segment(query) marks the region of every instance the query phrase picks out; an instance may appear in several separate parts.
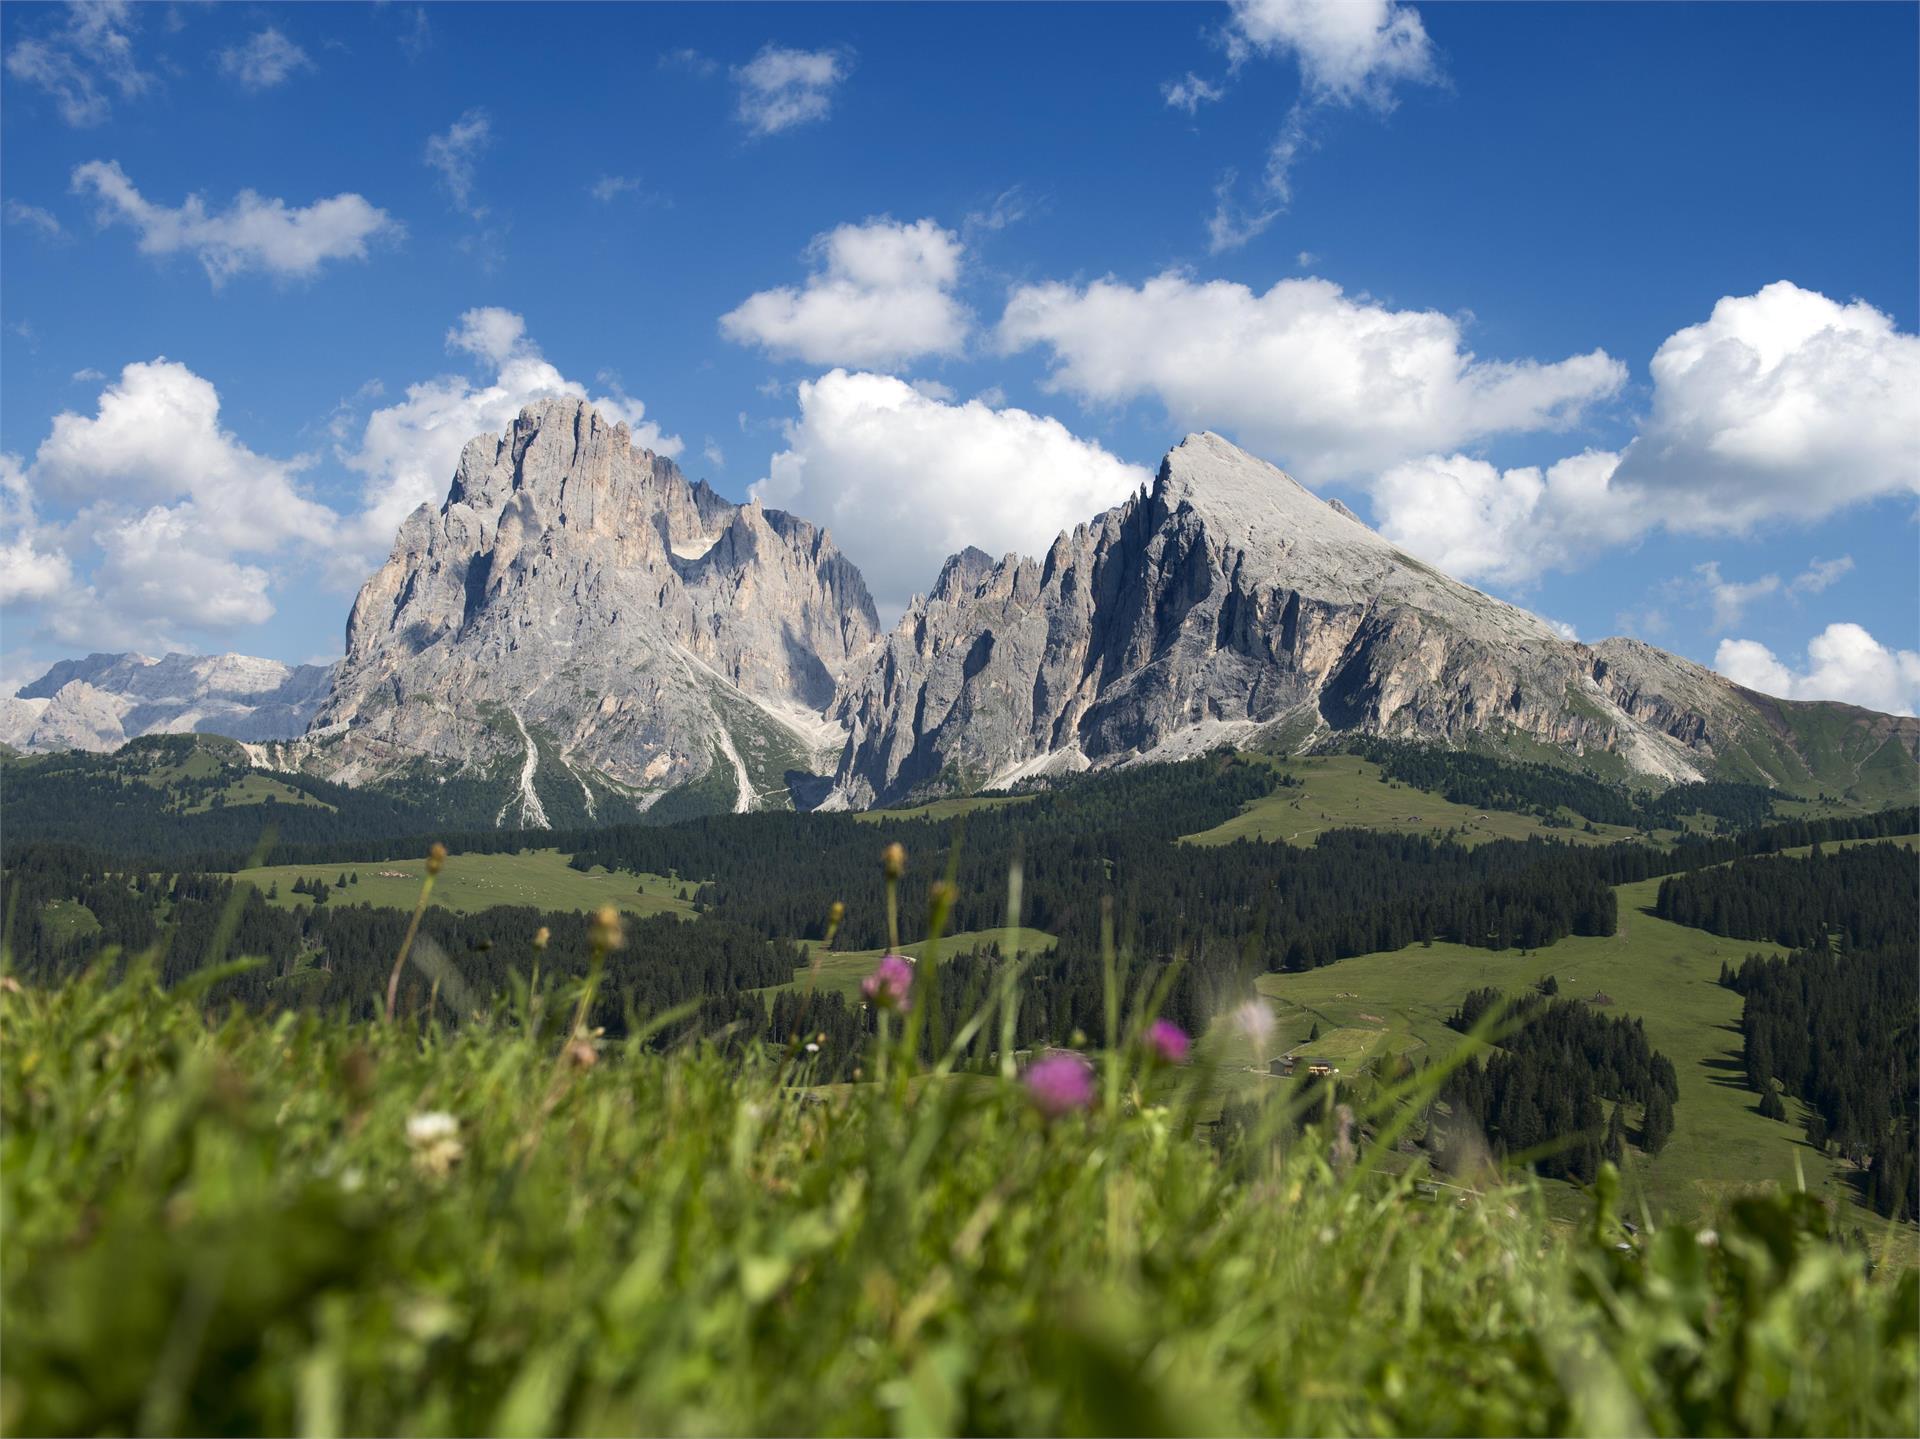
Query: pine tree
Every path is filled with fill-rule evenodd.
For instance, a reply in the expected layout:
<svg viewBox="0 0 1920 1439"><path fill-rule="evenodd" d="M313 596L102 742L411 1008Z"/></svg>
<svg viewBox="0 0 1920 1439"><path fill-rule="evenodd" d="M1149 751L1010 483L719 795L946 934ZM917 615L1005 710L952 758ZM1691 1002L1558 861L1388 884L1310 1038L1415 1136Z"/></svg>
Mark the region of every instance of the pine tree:
<svg viewBox="0 0 1920 1439"><path fill-rule="evenodd" d="M1621 1102L1617 1101L1613 1105L1603 1145L1603 1152L1606 1158L1617 1165L1624 1161L1626 1145L1626 1132Z"/></svg>
<svg viewBox="0 0 1920 1439"><path fill-rule="evenodd" d="M1312 1025L1307 1040L1308 1044L1318 1041L1320 1037L1320 1029L1316 1020Z"/></svg>
<svg viewBox="0 0 1920 1439"><path fill-rule="evenodd" d="M1647 1101L1642 1126L1642 1147L1649 1156L1658 1155L1670 1138L1674 1124L1671 1098L1664 1088L1656 1088Z"/></svg>
<svg viewBox="0 0 1920 1439"><path fill-rule="evenodd" d="M1816 1108L1810 1105L1807 1110L1804 1126L1807 1142L1813 1149L1822 1154L1826 1153L1829 1139L1828 1124L1823 1114Z"/></svg>

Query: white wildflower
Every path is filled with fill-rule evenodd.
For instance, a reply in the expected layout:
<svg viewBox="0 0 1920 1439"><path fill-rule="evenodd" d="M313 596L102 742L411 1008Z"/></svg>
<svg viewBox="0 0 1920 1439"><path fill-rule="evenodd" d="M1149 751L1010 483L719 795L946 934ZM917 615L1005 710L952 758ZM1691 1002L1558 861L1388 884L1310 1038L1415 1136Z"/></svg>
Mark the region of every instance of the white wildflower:
<svg viewBox="0 0 1920 1439"><path fill-rule="evenodd" d="M464 1157L464 1147L459 1136L459 1120L451 1114L443 1111L428 1111L409 1116L406 1126L406 1136L416 1169L430 1177L444 1177Z"/></svg>

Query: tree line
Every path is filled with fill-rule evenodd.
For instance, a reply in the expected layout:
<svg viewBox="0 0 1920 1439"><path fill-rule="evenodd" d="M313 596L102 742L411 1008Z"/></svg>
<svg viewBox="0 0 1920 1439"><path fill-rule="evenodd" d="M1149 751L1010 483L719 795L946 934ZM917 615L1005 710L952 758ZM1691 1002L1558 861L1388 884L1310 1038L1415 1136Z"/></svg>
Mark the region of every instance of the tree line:
<svg viewBox="0 0 1920 1439"><path fill-rule="evenodd" d="M1920 864L1911 848L1881 842L1827 852L1816 844L1810 856L1750 858L1669 878L1661 883L1654 911L1662 918L1724 936L1770 940L1788 949L1813 948L1832 940L1847 948L1888 946L1912 934L1920 907Z"/></svg>
<svg viewBox="0 0 1920 1439"><path fill-rule="evenodd" d="M1541 763L1503 760L1469 751L1365 737L1349 742L1350 751L1380 766L1386 777L1438 794L1456 804L1550 817L1563 808L1594 822L1646 830L1679 828L1683 816L1704 815L1713 818L1722 834L1763 824L1772 814L1776 792L1764 786L1729 782L1698 782L1675 785L1656 793L1637 791L1575 771Z"/></svg>
<svg viewBox="0 0 1920 1439"><path fill-rule="evenodd" d="M1910 929L1904 937L1883 947L1834 951L1824 944L1780 958L1752 956L1723 980L1744 997L1742 1024L1749 1084L1761 1095L1761 1111L1779 1120L1787 1117L1780 1093L1801 1099L1805 1104L1807 1143L1859 1166L1864 1200L1879 1213L1906 1220L1920 1219L1920 1155L1916 1146L1916 1089L1920 1089L1920 979L1915 970L1916 938Z"/></svg>

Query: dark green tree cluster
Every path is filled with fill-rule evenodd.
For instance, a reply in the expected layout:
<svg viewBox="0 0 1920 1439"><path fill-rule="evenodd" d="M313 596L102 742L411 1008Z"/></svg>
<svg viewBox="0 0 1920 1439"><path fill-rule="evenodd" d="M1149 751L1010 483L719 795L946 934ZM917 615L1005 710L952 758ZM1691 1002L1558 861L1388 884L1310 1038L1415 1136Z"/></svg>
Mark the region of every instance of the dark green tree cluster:
<svg viewBox="0 0 1920 1439"><path fill-rule="evenodd" d="M340 786L296 773L275 774L274 780L316 802L217 803L226 789L254 772L236 743L207 736L149 736L131 741L113 754L70 752L7 761L5 770L7 823L1 852L10 857L15 848L52 841L83 844L133 866L235 869L269 836L283 843L334 845L346 853L403 835L416 835L436 826L484 823L490 812L470 806L464 815L448 796L432 794L433 805L388 791Z"/></svg>
<svg viewBox="0 0 1920 1439"><path fill-rule="evenodd" d="M1920 869L1912 849L1890 844L1869 844L1826 852L1816 845L1810 857L1759 857L1672 877L1661 883L1655 909L1660 918L1730 937L1771 940L1787 948L1813 948L1834 940L1846 948L1881 947L1913 940L1920 907Z"/></svg>
<svg viewBox="0 0 1920 1439"><path fill-rule="evenodd" d="M1670 1060L1650 1047L1639 1018L1601 1016L1579 1001L1549 1000L1537 994L1512 999L1488 987L1471 992L1447 1023L1467 1033L1492 1014L1498 1048L1484 1060L1465 1065L1453 1075L1445 1092L1454 1144L1462 1141L1468 1124L1502 1157L1528 1156L1538 1173L1579 1182L1591 1182L1602 1159L1623 1142L1622 1102L1643 1105L1641 1148L1656 1155L1671 1136L1678 1079ZM1611 1125L1606 1120L1602 1100L1616 1101Z"/></svg>
<svg viewBox="0 0 1920 1439"><path fill-rule="evenodd" d="M1364 737L1350 743L1351 751L1380 766L1385 776L1463 805L1553 818L1564 808L1595 822L1647 830L1678 827L1685 816L1704 815L1717 821L1722 833L1762 824L1772 815L1775 792L1759 785L1719 782L1689 783L1651 795L1553 765L1505 760L1469 751Z"/></svg>
<svg viewBox="0 0 1920 1439"><path fill-rule="evenodd" d="M217 875L184 874L141 880L102 869L97 858L70 846L39 846L22 852L6 873L6 904L16 917L11 938L15 964L28 977L57 978L111 946L134 952L164 942L161 977L171 985L197 972L216 952L224 921L232 924L223 954L259 957L265 963L217 983L210 1001L311 1009L369 1019L382 1011L389 970L403 943L410 915L402 910L336 903L292 912L270 905L257 891ZM614 1034L624 1033L630 1014L651 1015L691 1002L708 1003L696 1023L731 1023L745 1014L756 1036L766 1029L765 1007L749 991L785 984L807 957L799 945L772 942L724 920L687 921L660 915L627 919L627 943L609 958L593 1019ZM471 914L427 909L403 980L402 1005L410 1013L436 1001L440 1019L456 1022L487 1006L537 967L550 981L579 977L588 969L588 915L505 905ZM48 900L71 898L86 904L100 924L99 932L78 941L61 939L40 917ZM544 927L550 936L545 950L535 951L533 936Z"/></svg>
<svg viewBox="0 0 1920 1439"><path fill-rule="evenodd" d="M1780 959L1752 956L1730 978L1730 985L1745 997L1742 1020L1748 1076L1773 1118L1787 1117L1774 1085L1807 1103L1809 1142L1862 1167L1865 1200L1880 1213L1910 1220L1920 1217L1920 1156L1916 1156L1916 1092L1920 1090L1920 974L1916 973L1916 941L1910 933L1887 947L1834 952L1824 945Z"/></svg>

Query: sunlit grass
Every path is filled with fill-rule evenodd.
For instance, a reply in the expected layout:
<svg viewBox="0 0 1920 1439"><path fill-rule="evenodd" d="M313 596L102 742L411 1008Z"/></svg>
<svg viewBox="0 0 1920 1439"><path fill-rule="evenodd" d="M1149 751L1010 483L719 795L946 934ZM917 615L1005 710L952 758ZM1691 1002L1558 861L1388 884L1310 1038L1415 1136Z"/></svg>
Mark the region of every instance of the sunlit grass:
<svg viewBox="0 0 1920 1439"><path fill-rule="evenodd" d="M745 1045L723 1033L658 1051L643 1016L623 1043L583 1029L584 990L520 984L454 1029L206 1009L206 977L162 992L147 962L106 963L53 989L0 980L0 1319L6 1329L0 1423L7 1432L272 1433L1913 1433L1916 1426L1916 1278L1830 1240L1821 1204L1786 1190L1733 1202L1700 1225L1624 1227L1611 1170L1576 1225L1552 1222L1539 1189L1483 1174L1431 1188L1421 1164L1390 1174L1395 1138L1432 1095L1446 1066L1355 1090L1360 1113L1293 1114L1281 1095L1224 1146L1201 1121L1230 1057L1203 1052L1190 1068L1154 1061L1110 982L1107 1029L1088 1053L1086 1105L1047 1119L1008 1047L1010 982L957 1034L936 1037L932 1070L914 1057L939 954L925 952L857 1083L816 1090L804 1044ZM617 963L618 915L596 919L597 954Z"/></svg>

